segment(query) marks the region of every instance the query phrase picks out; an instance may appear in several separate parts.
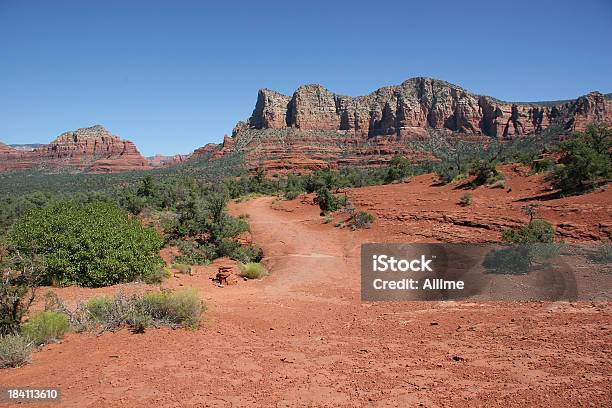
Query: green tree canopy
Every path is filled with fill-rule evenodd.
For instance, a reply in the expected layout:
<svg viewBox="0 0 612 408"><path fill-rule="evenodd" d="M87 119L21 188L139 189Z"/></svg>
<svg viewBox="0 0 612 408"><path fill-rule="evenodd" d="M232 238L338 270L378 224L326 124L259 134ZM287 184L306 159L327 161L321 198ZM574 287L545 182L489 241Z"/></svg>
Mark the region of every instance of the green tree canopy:
<svg viewBox="0 0 612 408"><path fill-rule="evenodd" d="M158 253L163 244L163 240L156 231L142 226L139 221L131 217L113 203L96 201L82 204L71 202L61 202L45 208L33 209L15 223L9 235L10 240L17 250L25 254L43 256L46 264L46 281L60 286L73 284L96 287L131 281L140 277L145 277L157 271L164 264Z"/></svg>

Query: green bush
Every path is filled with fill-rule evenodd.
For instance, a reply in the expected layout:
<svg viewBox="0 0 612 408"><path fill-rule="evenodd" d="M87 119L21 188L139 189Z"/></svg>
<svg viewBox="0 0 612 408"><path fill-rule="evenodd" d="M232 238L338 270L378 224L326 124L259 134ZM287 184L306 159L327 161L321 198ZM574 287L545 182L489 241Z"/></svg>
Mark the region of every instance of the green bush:
<svg viewBox="0 0 612 408"><path fill-rule="evenodd" d="M316 204L318 204L320 208L322 213L334 212L341 208L342 204L346 202L346 197L335 197L328 188L322 186L317 192L317 194L314 200Z"/></svg>
<svg viewBox="0 0 612 408"><path fill-rule="evenodd" d="M551 158L547 158L539 160L535 160L529 164L531 168L533 173L537 173L548 172L552 171L555 167L556 162Z"/></svg>
<svg viewBox="0 0 612 408"><path fill-rule="evenodd" d="M436 172L438 179L439 183L446 185L452 182L457 181L464 178L464 174L458 169L454 167L450 166L440 167Z"/></svg>
<svg viewBox="0 0 612 408"><path fill-rule="evenodd" d="M594 253L590 255L590 259L594 262L600 264L607 264L612 263L612 244L609 242L604 242L599 245L596 249Z"/></svg>
<svg viewBox="0 0 612 408"><path fill-rule="evenodd" d="M22 334L32 340L35 345L39 345L53 342L62 338L64 334L68 331L70 326L68 316L62 313L51 311L43 311L31 317L27 322L23 324L21 330Z"/></svg>
<svg viewBox="0 0 612 408"><path fill-rule="evenodd" d="M165 279L170 278L173 274L165 267L161 267L153 272L139 277L139 279L148 284L157 284L161 283Z"/></svg>
<svg viewBox="0 0 612 408"><path fill-rule="evenodd" d="M135 313L130 303L130 299L122 293L118 293L115 297L95 297L80 305L73 317L76 321L77 331L89 330L94 327L101 326L103 330L115 330L126 324L127 318Z"/></svg>
<svg viewBox="0 0 612 408"><path fill-rule="evenodd" d="M517 245L498 250L493 250L486 254L483 264L484 267L493 273L526 274L531 270L532 260L529 249L526 245Z"/></svg>
<svg viewBox="0 0 612 408"><path fill-rule="evenodd" d="M375 219L373 215L367 211L361 211L354 215L352 225L354 229L370 228Z"/></svg>
<svg viewBox="0 0 612 408"><path fill-rule="evenodd" d="M412 174L412 167L410 161L406 157L402 156L396 156L391 159L388 166L387 173L385 176L385 183L390 183L404 179Z"/></svg>
<svg viewBox="0 0 612 408"><path fill-rule="evenodd" d="M139 311L135 311L129 315L127 319L127 323L131 328L134 333L144 333L146 330L148 328L154 324L152 316L146 314Z"/></svg>
<svg viewBox="0 0 612 408"><path fill-rule="evenodd" d="M24 336L18 335L7 335L0 338L0 368L18 367L26 364L30 361L33 344L31 340Z"/></svg>
<svg viewBox="0 0 612 408"><path fill-rule="evenodd" d="M199 326L201 314L203 310L203 305L195 289L185 289L178 291L165 290L158 292L148 292L143 295L142 298L135 301L137 308L141 310L142 314L150 316L152 320L155 324L173 327L184 327L196 329Z"/></svg>
<svg viewBox="0 0 612 408"><path fill-rule="evenodd" d="M472 184L474 186L491 185L498 181L503 180L503 175L499 173L496 167L495 163L487 160L475 160L471 165L469 170L469 174L474 177Z"/></svg>
<svg viewBox="0 0 612 408"><path fill-rule="evenodd" d="M466 194L463 194L459 201L459 205L462 206L468 206L472 204L472 194L468 193L464 193Z"/></svg>
<svg viewBox="0 0 612 408"><path fill-rule="evenodd" d="M290 191L286 191L284 194L285 199L289 200L293 200L299 196L301 192L297 191L291 190Z"/></svg>
<svg viewBox="0 0 612 408"><path fill-rule="evenodd" d="M163 244L163 240L154 230L143 227L138 221L112 203L98 201L84 204L64 202L42 209L34 209L17 221L8 237L18 250L25 254L44 256L47 270L46 283L60 285L78 284L83 286L96 287L131 281L157 272L164 265L158 253Z"/></svg>
<svg viewBox="0 0 612 408"><path fill-rule="evenodd" d="M240 276L245 277L249 279L259 279L269 274L264 265L258 262L249 262L247 263L243 263L239 264L240 272Z"/></svg>
<svg viewBox="0 0 612 408"><path fill-rule="evenodd" d="M94 297L79 305L77 309L72 315L73 320L78 330L88 330L99 326L104 330L115 330L126 325L131 327L133 331L141 333L149 326L161 326L194 328L198 327L204 307L196 291L192 289L176 290L164 290L157 292L147 292L142 295L134 295L130 297L120 293L113 297Z"/></svg>
<svg viewBox="0 0 612 408"><path fill-rule="evenodd" d="M178 240L177 246L181 253L182 254L175 259L176 262L192 265L204 265L208 264L217 257L215 246L210 243L203 243L201 244L194 240Z"/></svg>
<svg viewBox="0 0 612 408"><path fill-rule="evenodd" d="M187 274L191 275L192 271L192 267L191 266L187 264L177 263L173 263L172 266L172 268L178 270L180 273Z"/></svg>
<svg viewBox="0 0 612 408"><path fill-rule="evenodd" d="M609 181L612 175L612 161L610 153L612 146L612 130L606 125L590 125L585 133L579 134L568 140L564 141L560 144L561 158L553 173L553 184L564 193L577 193L582 192Z"/></svg>
<svg viewBox="0 0 612 408"><path fill-rule="evenodd" d="M526 226L515 229L507 230L502 233L502 240L507 243L518 244L549 243L554 243L555 230L550 223L544 220L534 220Z"/></svg>

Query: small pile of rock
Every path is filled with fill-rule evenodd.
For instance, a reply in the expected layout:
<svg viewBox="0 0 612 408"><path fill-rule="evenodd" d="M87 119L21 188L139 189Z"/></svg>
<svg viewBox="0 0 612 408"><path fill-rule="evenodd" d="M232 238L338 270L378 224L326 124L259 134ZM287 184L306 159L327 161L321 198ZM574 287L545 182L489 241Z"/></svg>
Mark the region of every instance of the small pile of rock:
<svg viewBox="0 0 612 408"><path fill-rule="evenodd" d="M233 274L233 267L231 266L223 265L218 267L218 270L213 280L217 285L217 286L222 287L226 285L233 285L238 283L239 279L237 275Z"/></svg>

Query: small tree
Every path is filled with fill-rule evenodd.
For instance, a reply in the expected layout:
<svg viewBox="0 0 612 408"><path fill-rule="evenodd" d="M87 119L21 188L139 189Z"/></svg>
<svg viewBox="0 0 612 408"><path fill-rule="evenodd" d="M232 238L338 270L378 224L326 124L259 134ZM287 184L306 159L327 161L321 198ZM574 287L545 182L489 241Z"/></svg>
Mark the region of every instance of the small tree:
<svg viewBox="0 0 612 408"><path fill-rule="evenodd" d="M328 188L322 186L317 192L317 194L314 200L319 206L322 213L332 212L338 210L339 208L338 200L334 196Z"/></svg>
<svg viewBox="0 0 612 408"><path fill-rule="evenodd" d="M612 147L612 131L607 125L599 124L590 124L585 133L578 133L572 138L561 143L560 148L562 156L553 173L553 184L564 193L577 193L585 191L598 185L609 181L612 175L612 161L610 151Z"/></svg>
<svg viewBox="0 0 612 408"><path fill-rule="evenodd" d="M538 204L533 203L526 206L524 207L522 211L529 216L529 225L531 225L534 219L537 215L539 206Z"/></svg>
<svg viewBox="0 0 612 408"><path fill-rule="evenodd" d="M406 157L402 156L396 156L389 162L389 166L385 178L385 183L390 183L394 181L401 180L411 175L412 173L412 167L410 161Z"/></svg>
<svg viewBox="0 0 612 408"><path fill-rule="evenodd" d="M12 248L3 250L3 254L0 255L0 335L14 334L18 332L22 320L28 311L35 298L36 290L38 286L42 283L44 274L44 264L41 258L35 257L25 257L19 252Z"/></svg>

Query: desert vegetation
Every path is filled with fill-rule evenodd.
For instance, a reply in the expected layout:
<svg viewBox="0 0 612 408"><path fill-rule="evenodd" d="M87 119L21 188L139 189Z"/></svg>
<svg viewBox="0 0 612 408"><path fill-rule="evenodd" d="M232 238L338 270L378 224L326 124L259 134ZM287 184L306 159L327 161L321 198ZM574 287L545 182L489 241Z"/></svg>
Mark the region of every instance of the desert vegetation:
<svg viewBox="0 0 612 408"><path fill-rule="evenodd" d="M246 199L260 195L280 195L291 201L302 194L311 194L320 209L326 223L331 223L340 209L349 216L336 224L354 229L369 228L375 220L374 214L354 208L343 189L410 181L411 176L431 172L437 173L441 183L460 183L461 188L504 187L504 177L497 167L503 163L518 162L528 165L533 173L544 173L560 194L580 194L608 182L610 178L610 130L605 125L592 125L583 133L574 135L558 143L553 133L536 136L534 140L503 143L495 140L486 145L446 139L440 135L415 143L415 149L427 149L437 160L413 163L403 156L394 157L386 166L375 168L348 168L318 170L311 173L272 177L260 170L251 175L240 169L236 156L223 158L219 164L231 164L231 171L216 170L208 164L206 176L195 163L167 170L143 174L50 176L33 173L17 173L2 176L0 206L0 260L2 271L0 310L0 366L9 367L27 363L30 352L40 346L60 339L68 330L116 330L125 326L137 333L160 326L196 328L204 307L194 291L161 291L129 296L120 293L113 297L94 298L84 301L73 311L59 305L46 307L44 311L30 315L29 310L40 285L76 285L96 287L132 281L159 282L170 275L158 254L163 246L176 246L181 253L171 268L180 273L190 274L194 264L206 264L220 257L228 257L240 262L240 275L249 279L258 279L269 273L261 263L262 253L258 248L242 244L238 238L249 230L248 216L233 217L226 212L230 199ZM509 247L489 256L492 267L509 264L509 258L523 261L512 271L521 273L534 262L555 252L561 243L555 240L555 231L551 224L531 214L528 225L503 232L502 239ZM597 249L592 261L610 259L608 244ZM468 191L458 200L461 206L471 206L473 196ZM547 245L539 253L525 247L536 244Z"/></svg>
<svg viewBox="0 0 612 408"><path fill-rule="evenodd" d="M269 274L264 265L258 262L250 262L248 263L243 263L239 264L240 272L240 276L250 279L259 279Z"/></svg>
<svg viewBox="0 0 612 408"><path fill-rule="evenodd" d="M362 210L353 215L352 220L352 224L353 229L359 229L370 228L375 219L375 217L370 213L368 211Z"/></svg>
<svg viewBox="0 0 612 408"><path fill-rule="evenodd" d="M41 283L62 286L74 284L93 287L105 286L134 280L138 278L149 278L165 265L158 254L163 244L161 236L153 229L143 227L139 221L128 216L127 212L110 202L97 201L81 204L70 202L60 202L44 208L32 209L15 223L8 236L9 243L20 253L31 257L38 256L44 259L46 272Z"/></svg>
<svg viewBox="0 0 612 408"><path fill-rule="evenodd" d="M566 194L580 193L609 182L612 175L612 129L603 124L591 124L584 133L575 134L569 139L564 141L559 145L558 150L560 157L558 165L554 167L553 174L554 185Z"/></svg>
<svg viewBox="0 0 612 408"><path fill-rule="evenodd" d="M30 362L30 353L40 346L60 340L68 331L73 330L77 332L90 331L100 332L117 330L123 327L128 327L135 333L142 333L152 327L157 328L162 327L195 329L199 327L201 315L205 307L196 291L192 289L151 291L128 296L119 291L115 296L94 297L81 302L73 311L66 307L62 301L50 292L45 303L45 310L34 314L24 322L13 320L11 327L3 326L4 331L0 338L0 368L17 367Z"/></svg>
<svg viewBox="0 0 612 408"><path fill-rule="evenodd" d="M553 227L548 221L537 218L537 208L533 206L526 206L523 211L531 218L526 226L505 230L502 234L502 240L505 245L502 249L490 251L486 256L482 266L495 273L501 273L524 274L529 272L535 262L544 262L558 255L564 242L555 242L555 231Z"/></svg>
<svg viewBox="0 0 612 408"><path fill-rule="evenodd" d="M468 192L465 192L461 197L459 201L459 205L464 207L466 206L470 206L472 203L472 194Z"/></svg>
<svg viewBox="0 0 612 408"><path fill-rule="evenodd" d="M95 297L79 304L75 311L66 311L70 318L74 328L78 331L92 330L105 331L113 331L125 326L130 327L134 332L141 333L150 327L156 327L187 328L194 329L199 326L201 314L205 307L194 289L186 289L178 291L165 290L159 291L154 291L128 296L120 292L112 297Z"/></svg>

